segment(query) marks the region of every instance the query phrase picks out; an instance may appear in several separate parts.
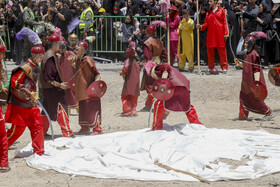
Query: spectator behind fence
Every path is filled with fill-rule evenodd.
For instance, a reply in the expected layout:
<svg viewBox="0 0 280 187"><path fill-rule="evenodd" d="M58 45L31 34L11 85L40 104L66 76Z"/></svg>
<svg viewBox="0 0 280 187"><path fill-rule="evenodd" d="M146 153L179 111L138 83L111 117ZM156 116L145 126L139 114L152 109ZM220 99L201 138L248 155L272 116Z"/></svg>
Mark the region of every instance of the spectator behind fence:
<svg viewBox="0 0 280 187"><path fill-rule="evenodd" d="M35 22L35 16L33 11L35 4L36 1L34 0L30 0L32 1L28 1L27 5L24 9L23 11L23 15L24 27L31 28L29 29L34 30ZM27 38L28 37L24 37L23 51L22 56L22 62L20 63L25 63L30 56L31 54L30 52L33 45Z"/></svg>
<svg viewBox="0 0 280 187"><path fill-rule="evenodd" d="M256 31L261 31L265 33L270 30L270 24L272 20L272 18L270 10L269 5L263 2L259 5L259 13L257 18L257 22ZM260 57L264 57L265 60L263 61L265 62L264 65L268 65L267 47L266 47L268 43L267 44L266 39L261 39L257 41L257 45L261 48L260 49L259 53Z"/></svg>
<svg viewBox="0 0 280 187"><path fill-rule="evenodd" d="M80 17L80 19L81 23L79 24L80 38L81 40L86 38L89 35L93 33L93 17L94 15L91 7L90 6L90 0L81 0L80 3L82 3L83 11Z"/></svg>
<svg viewBox="0 0 280 187"><path fill-rule="evenodd" d="M67 27L69 23L71 20L71 12L69 8L70 6L70 4L68 0L57 0L55 3L55 7L50 7L48 11L48 18L53 24L55 26L61 29L62 35L66 40L68 38L68 34Z"/></svg>
<svg viewBox="0 0 280 187"><path fill-rule="evenodd" d="M12 7L13 11L13 15L11 16L14 22L14 27L12 28L14 32L15 33L19 32L22 29L23 25L23 16L19 6L17 3L14 3ZM19 65L21 63L22 57L23 41L21 40L17 40L15 36L14 45L15 57L16 65Z"/></svg>
<svg viewBox="0 0 280 187"><path fill-rule="evenodd" d="M143 61L144 59L144 43L148 38L145 33L145 31L147 27L147 25L143 24L139 26L140 30L139 32L134 32L134 36L133 40L136 41L136 53L139 58L138 60L139 60Z"/></svg>
<svg viewBox="0 0 280 187"><path fill-rule="evenodd" d="M110 44L112 44L111 39L111 34L113 31L112 22L111 18L107 18L104 16L108 16L111 15L105 12L107 11L103 8L100 8L98 12L98 15L103 17L98 18L97 25L98 34L98 38L99 50L104 51L111 51L113 50L113 46Z"/></svg>
<svg viewBox="0 0 280 187"><path fill-rule="evenodd" d="M249 0L249 1L248 5L244 7L244 9L243 10L241 6L238 7L241 13L242 13L241 23L241 36L245 37L244 38L250 33L254 31L256 31L256 27L257 23L256 19L259 13L259 10L257 5L256 4L256 0Z"/></svg>
<svg viewBox="0 0 280 187"><path fill-rule="evenodd" d="M280 31L280 11L279 7L280 5L278 4L274 4L271 12L272 14L274 24L273 24L271 29L276 31L276 33L279 33ZM273 55L273 58L277 64L278 63L280 62L280 42L278 38L276 38L275 41L275 45L269 45L269 46L271 50L267 49L270 51L273 51L271 52L275 55Z"/></svg>
<svg viewBox="0 0 280 187"><path fill-rule="evenodd" d="M123 50L126 51L126 47L127 48L130 41L132 41L133 37L133 32L137 30L136 29L134 25L132 15L128 15L127 17L126 15L126 22L122 24L122 27L120 31L119 29L119 32L123 31L123 36L122 40L123 44Z"/></svg>

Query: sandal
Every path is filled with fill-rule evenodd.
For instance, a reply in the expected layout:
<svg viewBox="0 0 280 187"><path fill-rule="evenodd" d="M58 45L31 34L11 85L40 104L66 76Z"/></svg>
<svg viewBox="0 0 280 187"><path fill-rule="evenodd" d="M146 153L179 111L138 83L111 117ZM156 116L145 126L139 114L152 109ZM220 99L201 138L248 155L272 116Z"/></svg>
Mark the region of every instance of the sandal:
<svg viewBox="0 0 280 187"><path fill-rule="evenodd" d="M0 173L5 173L11 170L11 168L9 167L1 167L0 169Z"/></svg>

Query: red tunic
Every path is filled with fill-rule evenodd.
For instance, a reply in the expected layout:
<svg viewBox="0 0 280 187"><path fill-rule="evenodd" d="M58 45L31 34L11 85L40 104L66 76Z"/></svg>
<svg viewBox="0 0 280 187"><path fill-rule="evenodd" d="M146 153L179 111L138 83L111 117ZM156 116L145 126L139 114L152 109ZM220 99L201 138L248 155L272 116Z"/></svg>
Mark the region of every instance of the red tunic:
<svg viewBox="0 0 280 187"><path fill-rule="evenodd" d="M38 110L38 107L34 106L33 108L33 106L29 108L18 106L13 105L15 104L9 104L5 115L5 122L10 123L12 123L19 126L26 126L26 122L22 119L21 114L27 113L28 114L31 116L33 115L33 112ZM16 73L12 75L10 82L10 87L14 88L18 86L20 84L22 84L26 76L22 69L21 69L16 72ZM37 67L38 65L33 62L29 59L27 62L31 64L31 66ZM38 119L38 121L41 121L41 119ZM36 80L35 84L37 82Z"/></svg>
<svg viewBox="0 0 280 187"><path fill-rule="evenodd" d="M173 97L170 99L164 102L164 106L166 110L168 110L178 112L187 112L191 109L190 96L190 81L181 73L176 69L167 64L164 64L165 67L164 68L162 71L166 70L168 72L169 76L168 78L171 82L175 88Z"/></svg>
<svg viewBox="0 0 280 187"><path fill-rule="evenodd" d="M88 56L85 56L82 60L82 61L77 64L77 67L82 68L76 76L76 82L75 89L76 99L79 103L79 124L82 125L86 125L90 127L95 127L99 125L97 124L101 124L101 99L95 99L97 100L90 99L87 95L87 89L91 83L95 81L96 76L100 74L99 73L95 66L95 64L92 58Z"/></svg>
<svg viewBox="0 0 280 187"><path fill-rule="evenodd" d="M243 104L245 109L249 111L256 112L254 113L266 114L270 111L269 107L263 102L265 101L257 100L255 98L250 91L250 86L251 84L254 80L254 73L256 72L260 72L260 82L262 82L265 86L265 80L262 68L261 66L258 66L247 63L244 63L243 66L242 78L240 95L240 99ZM258 54L255 50L252 50L249 54L245 55L244 60L245 62L249 62L255 64L260 65L260 58Z"/></svg>
<svg viewBox="0 0 280 187"><path fill-rule="evenodd" d="M214 12L210 9L207 11L205 21L203 25L202 26L201 31L207 30L206 47L209 48L225 47L226 43L225 44L224 36L229 36L229 34L227 20L224 9L220 7L218 7L218 10Z"/></svg>
<svg viewBox="0 0 280 187"><path fill-rule="evenodd" d="M72 80L70 80L73 76L75 73L75 63L70 61L69 60L68 58L72 56L74 57L76 56L74 52L70 51L68 51L64 57L63 55L60 59L60 62L61 76L63 82L69 82ZM77 101L76 101L74 92L71 88L71 85L68 83L65 92L65 97L66 103L68 107L77 107L78 105Z"/></svg>
<svg viewBox="0 0 280 187"><path fill-rule="evenodd" d="M128 59L124 61L124 69L123 71L125 75L125 81L123 85L122 96L125 95L132 95L136 97L138 97L140 94L140 73L140 67L135 59Z"/></svg>

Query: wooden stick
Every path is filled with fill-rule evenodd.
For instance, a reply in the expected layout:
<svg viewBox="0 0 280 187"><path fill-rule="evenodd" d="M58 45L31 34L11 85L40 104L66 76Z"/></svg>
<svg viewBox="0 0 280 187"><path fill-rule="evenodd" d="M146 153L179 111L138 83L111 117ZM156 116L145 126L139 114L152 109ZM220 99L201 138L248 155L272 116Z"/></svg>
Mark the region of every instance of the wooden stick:
<svg viewBox="0 0 280 187"><path fill-rule="evenodd" d="M172 170L176 172L185 174L193 177L197 179L202 182L204 182L210 184L210 180L209 182L208 180L201 177L195 174L185 171L173 168L166 165L162 164L157 161L153 163L158 166L167 170L167 171Z"/></svg>
<svg viewBox="0 0 280 187"><path fill-rule="evenodd" d="M199 76L200 74L200 44L199 46L200 42L200 38L199 36L200 32L198 27L197 29L197 55L198 71ZM196 7L197 17L196 16L197 20L197 24L199 24L199 0L195 0L197 1Z"/></svg>
<svg viewBox="0 0 280 187"><path fill-rule="evenodd" d="M167 32L167 46L168 50L167 48L168 52L167 54L168 56L167 60L169 65L170 65L170 31L169 18L166 20L168 21L167 25L168 23Z"/></svg>

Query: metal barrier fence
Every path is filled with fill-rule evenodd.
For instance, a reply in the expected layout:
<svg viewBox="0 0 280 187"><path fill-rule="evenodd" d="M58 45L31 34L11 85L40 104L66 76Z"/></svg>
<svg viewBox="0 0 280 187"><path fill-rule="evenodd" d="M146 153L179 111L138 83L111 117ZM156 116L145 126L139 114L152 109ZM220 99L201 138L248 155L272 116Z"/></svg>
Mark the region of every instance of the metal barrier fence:
<svg viewBox="0 0 280 187"><path fill-rule="evenodd" d="M121 25L125 23L126 16L100 16L94 15L93 27L94 31L90 34L95 36L95 40L89 46L89 54L98 53L124 53L124 44L122 40L122 32L118 32L121 30ZM9 28L7 23L0 28L0 37L1 43L5 43L6 47L6 51L9 53L11 50L11 46L10 29L12 28ZM148 24L155 20L161 20L165 22L165 19L162 15L161 17L155 16L133 16L134 20L136 17L139 23L144 18L148 20ZM158 27L156 35L157 37L162 38L165 33L165 31L162 27ZM83 33L80 33L78 25L76 28L76 34L78 35L79 39L83 39ZM41 20L39 16L34 18L38 21ZM166 38L163 42L165 43Z"/></svg>
<svg viewBox="0 0 280 187"><path fill-rule="evenodd" d="M91 43L90 46L90 53L124 53L124 46L125 48L122 38L123 37L121 29L123 23L124 25L126 16L94 16L93 28L94 30L93 35L95 36L95 40L92 45ZM150 17L142 16L134 16L133 18L141 21L141 19L145 18L149 21L147 22L150 23L154 20L158 20L163 18L152 16L148 16ZM158 30L157 35L161 38L165 32L163 28L159 27ZM77 36L81 35L81 33L79 33L79 29L77 27Z"/></svg>

